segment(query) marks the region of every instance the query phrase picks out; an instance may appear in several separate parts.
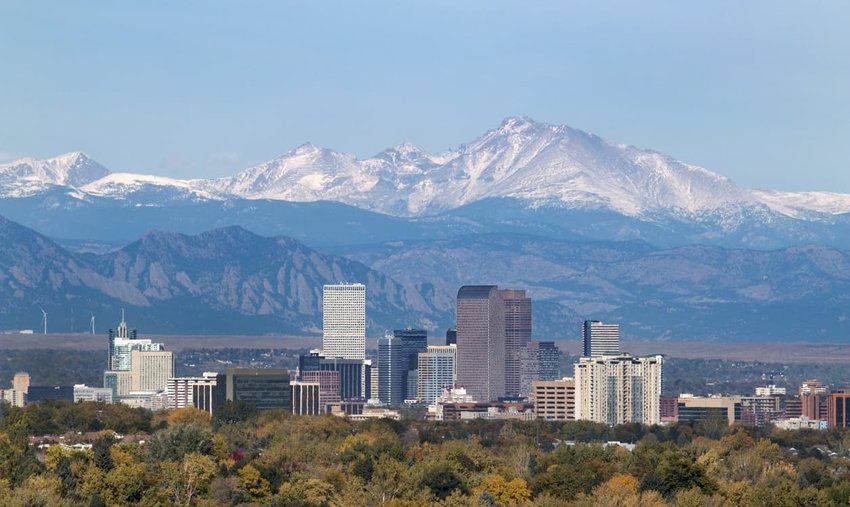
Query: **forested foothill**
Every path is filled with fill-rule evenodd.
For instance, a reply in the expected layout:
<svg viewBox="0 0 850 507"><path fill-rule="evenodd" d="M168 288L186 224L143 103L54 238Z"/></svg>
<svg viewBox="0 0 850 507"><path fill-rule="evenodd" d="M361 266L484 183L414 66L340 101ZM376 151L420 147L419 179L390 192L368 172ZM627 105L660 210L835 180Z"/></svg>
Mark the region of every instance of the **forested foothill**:
<svg viewBox="0 0 850 507"><path fill-rule="evenodd" d="M116 404L48 402L19 408L4 405L0 417L0 506L154 505L337 506L359 505L528 506L585 505L774 506L850 505L850 431L840 430L791 432L727 426L712 420L694 424L659 427L628 425L613 427L586 422L500 421L440 422L375 420L356 422L334 416L295 416L279 411L258 413L249 405L228 402L214 418L192 408L155 414ZM631 450L612 441L635 444Z"/></svg>

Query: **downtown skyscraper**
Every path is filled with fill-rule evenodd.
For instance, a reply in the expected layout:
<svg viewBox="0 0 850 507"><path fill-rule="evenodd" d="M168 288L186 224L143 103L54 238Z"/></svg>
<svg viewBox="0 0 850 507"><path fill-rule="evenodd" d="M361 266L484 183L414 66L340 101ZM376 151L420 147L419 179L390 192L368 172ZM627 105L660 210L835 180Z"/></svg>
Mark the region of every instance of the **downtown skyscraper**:
<svg viewBox="0 0 850 507"><path fill-rule="evenodd" d="M505 342L505 395L515 397L521 395L521 366L522 352L527 346L531 340L532 328L532 300L526 296L526 290L505 289L499 291L504 304Z"/></svg>
<svg viewBox="0 0 850 507"><path fill-rule="evenodd" d="M418 353L428 351L426 331L408 328L395 330L378 340L378 360L379 398L382 402L391 406L399 406L407 399L415 399L417 385L416 374L418 366Z"/></svg>
<svg viewBox="0 0 850 507"><path fill-rule="evenodd" d="M606 324L600 321L594 320L589 320L583 322L583 357L593 357L605 355L616 355L620 353L620 329L618 324Z"/></svg>
<svg viewBox="0 0 850 507"><path fill-rule="evenodd" d="M355 284L343 284L323 285L323 355L328 358L339 358L361 360L365 359L365 284L353 283Z"/></svg>
<svg viewBox="0 0 850 507"><path fill-rule="evenodd" d="M472 285L461 287L458 292L457 301L457 356L458 386L463 386L476 401L489 401L505 396L505 310L504 301L498 287L491 285Z"/></svg>

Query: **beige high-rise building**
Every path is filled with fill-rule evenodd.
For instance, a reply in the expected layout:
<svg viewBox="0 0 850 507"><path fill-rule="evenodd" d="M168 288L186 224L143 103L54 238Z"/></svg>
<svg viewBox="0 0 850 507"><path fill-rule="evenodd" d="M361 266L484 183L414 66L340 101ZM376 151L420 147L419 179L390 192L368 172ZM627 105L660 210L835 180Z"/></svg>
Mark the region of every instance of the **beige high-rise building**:
<svg viewBox="0 0 850 507"><path fill-rule="evenodd" d="M168 386L168 379L173 377L174 368L173 355L172 351L145 351L133 350L131 353L131 387L132 391L165 391Z"/></svg>
<svg viewBox="0 0 850 507"><path fill-rule="evenodd" d="M437 397L441 395L444 389L454 389L457 376L457 345L447 345L445 346L427 346L427 352L418 353L417 380L417 399L428 406L434 404Z"/></svg>
<svg viewBox="0 0 850 507"><path fill-rule="evenodd" d="M532 396L536 418L555 421L575 420L575 382L573 378L564 378L559 380L537 381L532 382Z"/></svg>
<svg viewBox="0 0 850 507"><path fill-rule="evenodd" d="M633 357L627 354L608 356L582 357L575 366L575 393L576 401L575 416L577 420L587 420L614 425L630 423L638 423L650 425L660 423L660 398L661 392L663 355Z"/></svg>
<svg viewBox="0 0 850 507"><path fill-rule="evenodd" d="M24 372L19 372L14 375L12 382L12 390L23 392L25 394L27 393L30 385L31 380L29 374Z"/></svg>
<svg viewBox="0 0 850 507"><path fill-rule="evenodd" d="M365 356L365 284L346 284L324 285L323 290L323 353L325 357L363 360Z"/></svg>
<svg viewBox="0 0 850 507"><path fill-rule="evenodd" d="M176 409L197 406L194 397L194 393L199 389L205 389L209 394L205 397L212 397L212 393L211 389L217 386L218 378L218 374L214 372L204 372L201 377L172 377L168 379L167 396L167 408Z"/></svg>
<svg viewBox="0 0 850 507"><path fill-rule="evenodd" d="M26 392L20 391L13 389L5 389L7 390L0 389L0 402L8 402L11 406L20 407L24 407L26 402Z"/></svg>

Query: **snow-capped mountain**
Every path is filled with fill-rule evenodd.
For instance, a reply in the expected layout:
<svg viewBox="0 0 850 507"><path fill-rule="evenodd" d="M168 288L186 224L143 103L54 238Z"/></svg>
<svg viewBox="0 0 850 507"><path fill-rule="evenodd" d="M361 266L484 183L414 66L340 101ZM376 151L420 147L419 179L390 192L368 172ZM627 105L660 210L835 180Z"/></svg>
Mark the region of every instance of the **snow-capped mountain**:
<svg viewBox="0 0 850 507"><path fill-rule="evenodd" d="M394 216L419 216L436 214L490 198L517 198L532 209L550 207L565 209L605 210L646 221L657 221L661 215L719 225L725 230L735 227L741 216L748 215L770 220L773 215L808 221L830 221L834 215L850 212L850 195L821 192L792 192L758 191L738 187L731 180L703 168L687 164L654 151L613 143L579 130L536 122L526 117L512 117L470 143L444 153L427 154L409 142L365 159L306 143L273 160L244 170L231 177L209 180L184 180L124 173L113 174L83 154L73 153L46 160L25 159L0 166L0 197L28 197L55 187L67 188L69 195L80 200L90 196L156 206L160 201L254 199L306 202L325 200L336 201Z"/></svg>
<svg viewBox="0 0 850 507"><path fill-rule="evenodd" d="M306 144L272 161L243 171L233 177L211 182L211 187L219 192L242 197L307 201L323 199L335 200L393 215L414 215L433 214L491 197L512 197L527 200L534 206L548 205L609 208L634 217L661 208L691 212L722 207L730 203L755 202L749 192L736 186L727 179L701 168L682 163L658 153L611 143L593 135L567 127L543 124L524 117L513 117L507 119L497 128L459 149L431 156L408 143L364 160Z"/></svg>
<svg viewBox="0 0 850 507"><path fill-rule="evenodd" d="M37 193L53 186L65 186L73 188L80 187L109 175L109 171L83 153L79 152L74 152L45 160L27 158L0 165L0 197L26 197Z"/></svg>

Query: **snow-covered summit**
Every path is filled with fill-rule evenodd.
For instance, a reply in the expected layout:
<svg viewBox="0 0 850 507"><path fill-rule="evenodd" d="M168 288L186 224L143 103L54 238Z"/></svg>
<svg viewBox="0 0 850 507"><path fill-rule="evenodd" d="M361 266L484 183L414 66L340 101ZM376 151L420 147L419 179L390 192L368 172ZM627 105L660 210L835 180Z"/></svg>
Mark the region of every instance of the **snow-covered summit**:
<svg viewBox="0 0 850 507"><path fill-rule="evenodd" d="M109 174L108 170L81 152L73 152L47 159L24 158L4 164L0 164L0 195L7 197L22 197L36 193L52 186L61 186L78 187L101 178Z"/></svg>

